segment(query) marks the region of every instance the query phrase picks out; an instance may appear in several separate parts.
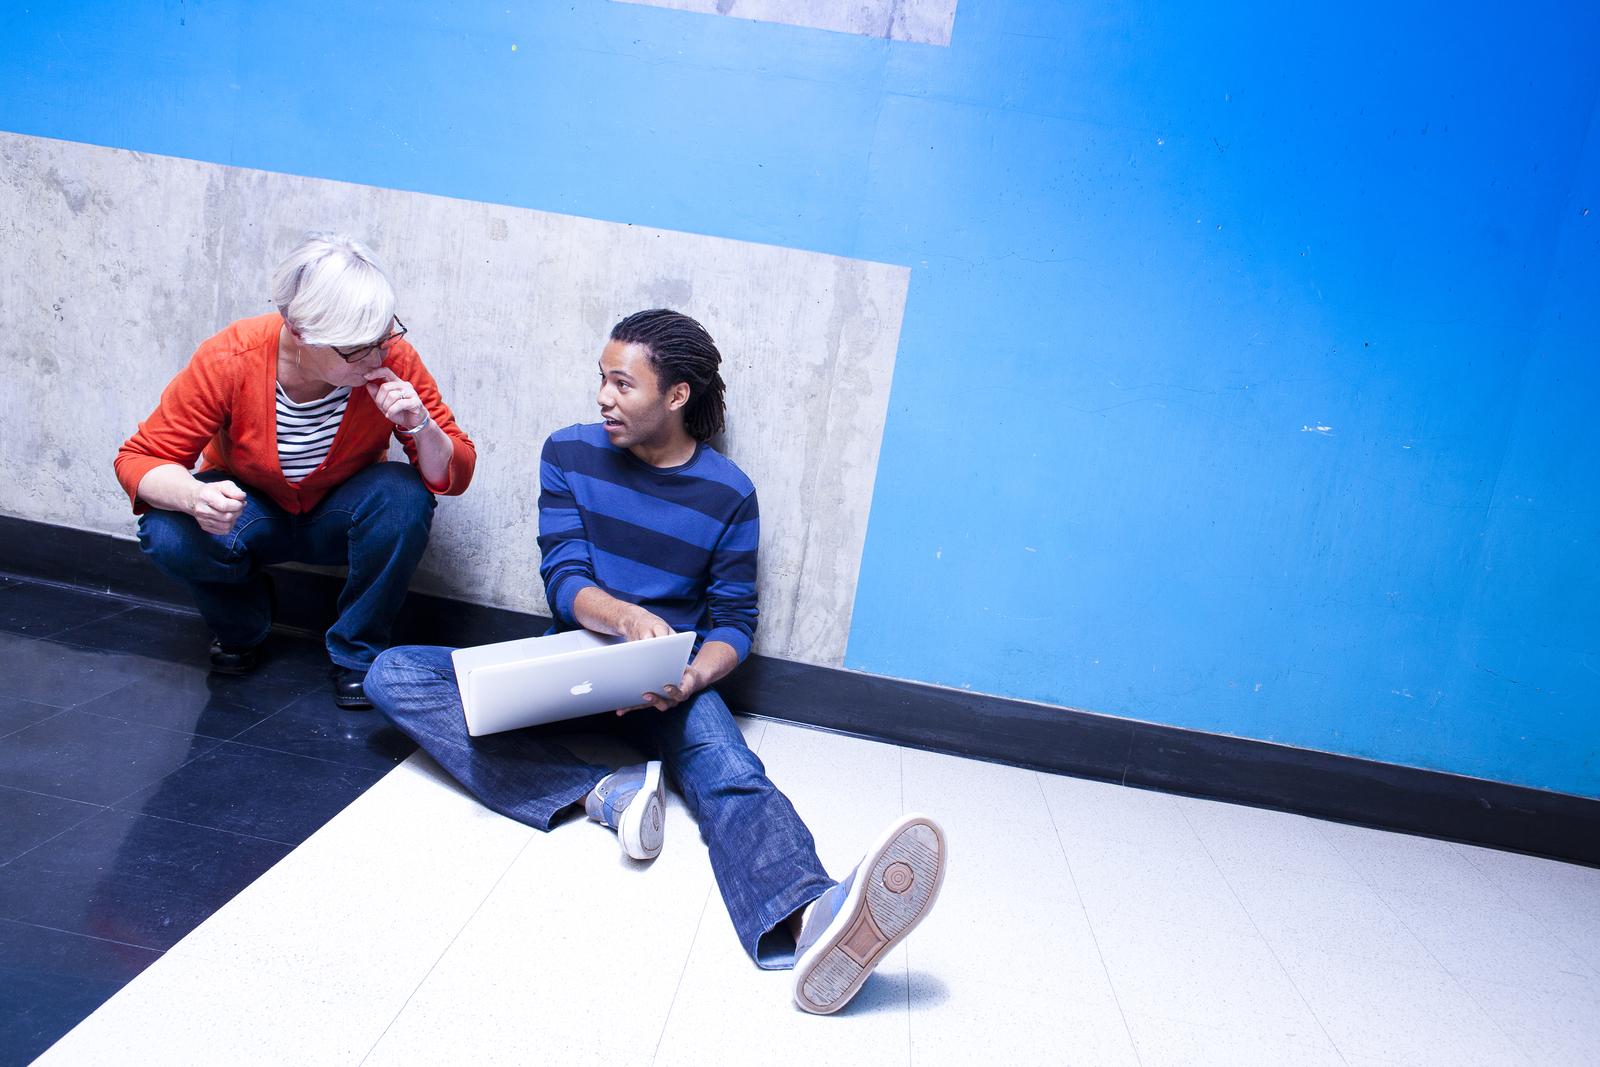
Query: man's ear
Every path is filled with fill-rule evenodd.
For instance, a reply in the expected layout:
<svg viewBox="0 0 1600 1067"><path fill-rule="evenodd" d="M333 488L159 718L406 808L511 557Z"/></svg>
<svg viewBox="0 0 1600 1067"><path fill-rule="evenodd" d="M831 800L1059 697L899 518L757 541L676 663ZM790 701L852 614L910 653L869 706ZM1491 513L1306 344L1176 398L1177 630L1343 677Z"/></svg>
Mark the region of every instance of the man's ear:
<svg viewBox="0 0 1600 1067"><path fill-rule="evenodd" d="M671 387L667 392L667 411L677 411L684 407L690 398L692 393L690 385L685 382L680 382Z"/></svg>

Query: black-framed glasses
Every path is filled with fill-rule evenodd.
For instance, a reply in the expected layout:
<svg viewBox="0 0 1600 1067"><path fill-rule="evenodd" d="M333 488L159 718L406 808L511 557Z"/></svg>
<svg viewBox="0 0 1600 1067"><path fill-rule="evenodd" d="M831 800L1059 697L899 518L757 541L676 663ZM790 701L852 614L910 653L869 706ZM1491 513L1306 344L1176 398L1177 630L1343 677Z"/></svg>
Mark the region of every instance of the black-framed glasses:
<svg viewBox="0 0 1600 1067"><path fill-rule="evenodd" d="M335 346L328 346L347 362L355 362L369 355L375 350L385 350L397 340L408 332L403 322L396 317L394 321L396 329L380 340L364 345L348 349Z"/></svg>

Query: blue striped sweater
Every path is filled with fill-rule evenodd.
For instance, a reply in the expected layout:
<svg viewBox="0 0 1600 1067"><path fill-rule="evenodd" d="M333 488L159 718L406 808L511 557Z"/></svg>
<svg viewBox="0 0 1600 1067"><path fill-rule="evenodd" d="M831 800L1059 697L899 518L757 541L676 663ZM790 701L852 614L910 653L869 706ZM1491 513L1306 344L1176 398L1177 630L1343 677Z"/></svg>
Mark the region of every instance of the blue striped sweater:
<svg viewBox="0 0 1600 1067"><path fill-rule="evenodd" d="M643 606L679 631L693 628L703 640L720 640L734 647L741 660L748 654L757 621L756 565L759 536L758 504L752 482L728 459L702 442L689 462L674 468L653 468L611 444L602 424L568 426L548 437L541 456L538 542L542 555L540 570L557 630L577 629L572 603L582 588L597 586L614 597Z"/></svg>

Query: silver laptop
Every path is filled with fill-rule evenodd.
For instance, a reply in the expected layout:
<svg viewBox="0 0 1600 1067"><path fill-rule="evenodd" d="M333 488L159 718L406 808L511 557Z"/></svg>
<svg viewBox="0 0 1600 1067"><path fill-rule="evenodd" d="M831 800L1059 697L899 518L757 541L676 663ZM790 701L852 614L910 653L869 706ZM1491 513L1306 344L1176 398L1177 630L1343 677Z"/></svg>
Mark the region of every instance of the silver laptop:
<svg viewBox="0 0 1600 1067"><path fill-rule="evenodd" d="M477 736L641 705L644 692L662 693L665 685L679 685L696 636L694 630L632 642L582 629L546 636L457 649L452 654L469 734Z"/></svg>

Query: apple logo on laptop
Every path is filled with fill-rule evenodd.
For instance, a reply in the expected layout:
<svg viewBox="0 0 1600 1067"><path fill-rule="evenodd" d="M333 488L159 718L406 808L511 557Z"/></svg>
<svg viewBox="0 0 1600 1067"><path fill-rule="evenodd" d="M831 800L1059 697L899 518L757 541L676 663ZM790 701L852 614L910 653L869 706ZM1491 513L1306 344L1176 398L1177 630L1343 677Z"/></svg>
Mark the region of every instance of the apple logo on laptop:
<svg viewBox="0 0 1600 1067"><path fill-rule="evenodd" d="M588 694L592 689L592 682L586 681L578 685L571 687L570 692L573 696Z"/></svg>

